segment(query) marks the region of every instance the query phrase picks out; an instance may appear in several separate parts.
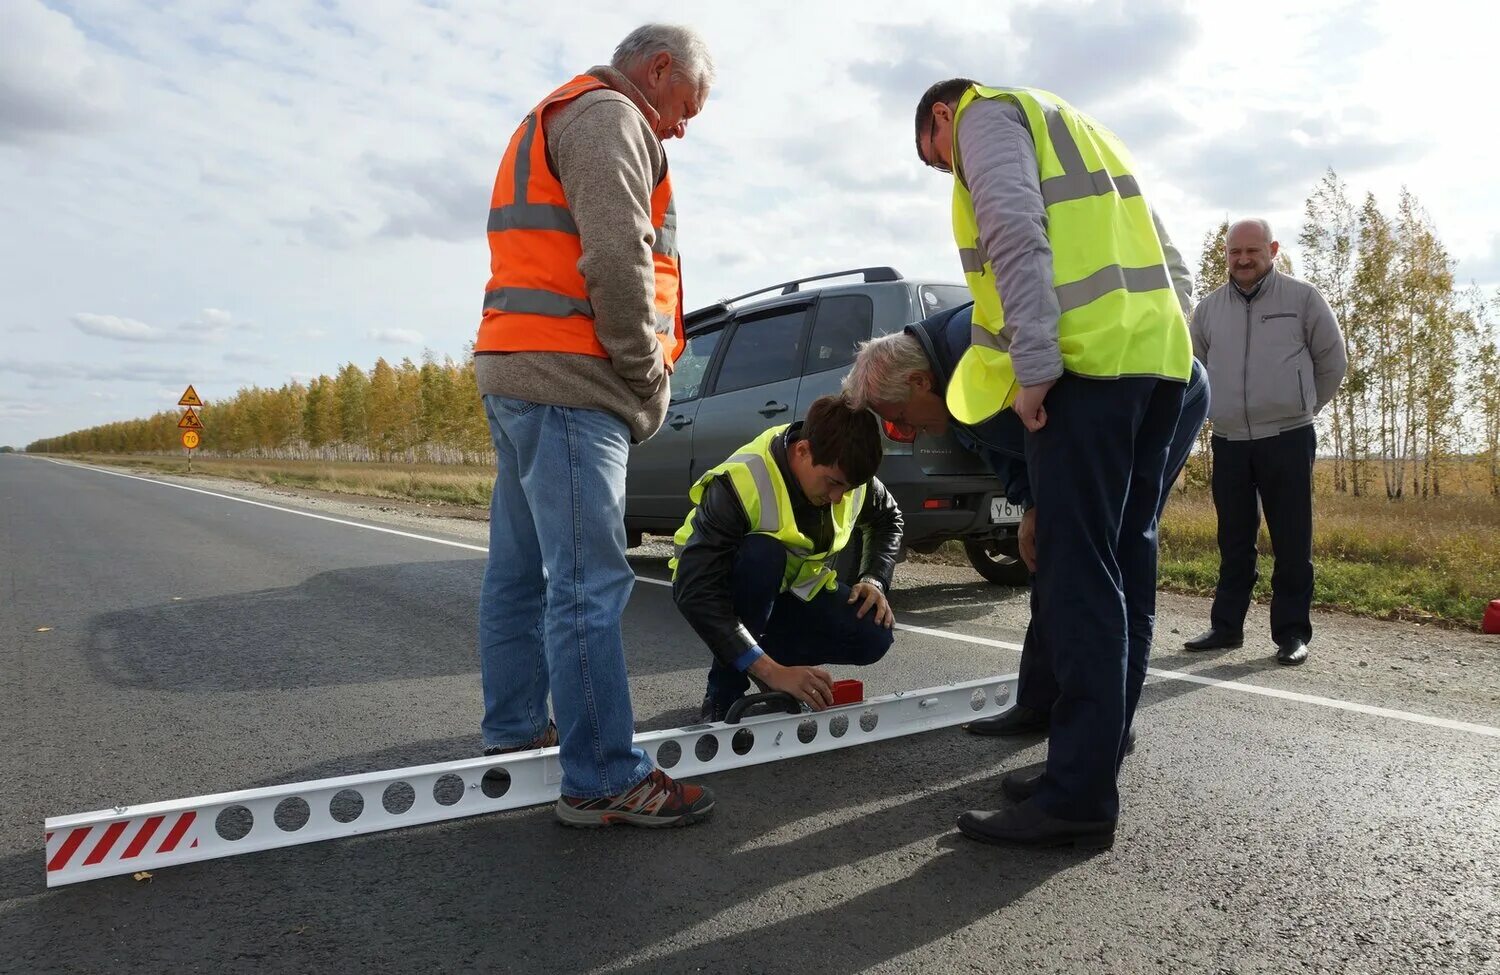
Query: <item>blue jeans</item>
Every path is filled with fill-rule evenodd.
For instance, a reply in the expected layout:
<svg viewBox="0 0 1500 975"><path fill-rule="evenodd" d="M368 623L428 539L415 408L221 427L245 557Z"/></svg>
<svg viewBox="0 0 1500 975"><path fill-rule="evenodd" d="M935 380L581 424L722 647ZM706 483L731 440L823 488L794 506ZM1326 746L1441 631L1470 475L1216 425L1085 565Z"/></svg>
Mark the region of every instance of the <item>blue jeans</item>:
<svg viewBox="0 0 1500 975"><path fill-rule="evenodd" d="M772 660L784 666L816 666L833 663L863 666L879 662L893 643L893 631L876 622L874 608L861 619L856 616L860 603L849 605L850 588L840 583L836 589L821 591L809 602L781 589L788 552L779 541L764 535L747 534L736 556L731 582L736 616ZM749 690L750 676L716 661L708 675L707 694L718 705L727 707Z"/></svg>
<svg viewBox="0 0 1500 975"><path fill-rule="evenodd" d="M623 516L629 432L623 420L601 411L545 405L488 394L483 398L497 457L497 474L491 504L489 555L480 598L479 648L485 712L482 725L485 747L524 746L544 735L548 723L547 696L551 693L560 739L561 793L586 798L617 795L630 789L652 771L652 762L633 743L634 727L620 623L633 588L634 572L627 561Z"/></svg>

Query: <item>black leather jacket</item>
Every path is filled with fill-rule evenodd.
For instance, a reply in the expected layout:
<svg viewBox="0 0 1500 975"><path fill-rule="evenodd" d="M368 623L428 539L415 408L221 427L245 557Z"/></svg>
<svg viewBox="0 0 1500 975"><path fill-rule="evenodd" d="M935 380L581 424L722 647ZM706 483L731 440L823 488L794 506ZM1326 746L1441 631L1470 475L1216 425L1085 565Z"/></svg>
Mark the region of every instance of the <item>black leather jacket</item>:
<svg viewBox="0 0 1500 975"><path fill-rule="evenodd" d="M717 478L706 485L693 522L694 530L680 554L672 591L676 606L720 662L730 666L757 643L734 613L731 579L737 549L752 527L728 477ZM864 541L860 576L872 578L888 591L901 542L903 521L897 502L876 477L871 480L856 525ZM786 447L799 438L800 422L772 442L772 453L788 489L798 527L822 551L831 541L833 528L830 508L813 505L803 494L788 465Z"/></svg>

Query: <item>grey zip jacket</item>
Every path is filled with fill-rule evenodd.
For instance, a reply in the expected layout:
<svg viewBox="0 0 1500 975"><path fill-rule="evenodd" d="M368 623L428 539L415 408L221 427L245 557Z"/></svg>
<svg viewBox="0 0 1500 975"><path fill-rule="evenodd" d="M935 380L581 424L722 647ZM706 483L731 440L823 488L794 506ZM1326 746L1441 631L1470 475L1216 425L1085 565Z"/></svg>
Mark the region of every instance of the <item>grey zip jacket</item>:
<svg viewBox="0 0 1500 975"><path fill-rule="evenodd" d="M1261 439L1309 425L1334 396L1346 372L1347 357L1340 326L1326 301L1313 285L1271 269L1249 300L1229 281L1199 302L1190 321L1194 354L1205 364L1213 392L1211 415L1214 435L1233 440Z"/></svg>

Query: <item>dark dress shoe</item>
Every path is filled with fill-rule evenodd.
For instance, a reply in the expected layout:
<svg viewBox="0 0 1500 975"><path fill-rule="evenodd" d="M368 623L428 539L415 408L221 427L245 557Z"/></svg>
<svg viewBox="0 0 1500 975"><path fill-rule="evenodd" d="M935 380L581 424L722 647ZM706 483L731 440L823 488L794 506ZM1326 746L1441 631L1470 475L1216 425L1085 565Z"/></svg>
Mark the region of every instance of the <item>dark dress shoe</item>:
<svg viewBox="0 0 1500 975"><path fill-rule="evenodd" d="M1308 659L1309 651L1306 645L1302 640L1295 638L1279 642L1276 658L1279 663L1285 665L1300 665Z"/></svg>
<svg viewBox="0 0 1500 975"><path fill-rule="evenodd" d="M969 722L963 725L965 731L975 735L1003 737L1047 732L1051 716L1022 705L1017 705L1002 714Z"/></svg>
<svg viewBox="0 0 1500 975"><path fill-rule="evenodd" d="M1233 649L1241 647L1243 643L1243 635L1239 633L1232 633L1222 630L1211 628L1198 636L1184 643L1185 649L1197 652L1224 649Z"/></svg>
<svg viewBox="0 0 1500 975"><path fill-rule="evenodd" d="M1033 797L1039 789L1044 774L1041 770L1034 772L1016 772L1005 775L1001 781L1001 790L1005 797L1018 804L1025 802Z"/></svg>
<svg viewBox="0 0 1500 975"><path fill-rule="evenodd" d="M1108 849L1113 845L1116 825L1114 820L1090 821L1073 821L1056 818L1041 810L1034 799L1003 810L993 812L971 811L964 813L957 822L959 830L967 837L985 843L1042 848L1068 846L1084 849Z"/></svg>

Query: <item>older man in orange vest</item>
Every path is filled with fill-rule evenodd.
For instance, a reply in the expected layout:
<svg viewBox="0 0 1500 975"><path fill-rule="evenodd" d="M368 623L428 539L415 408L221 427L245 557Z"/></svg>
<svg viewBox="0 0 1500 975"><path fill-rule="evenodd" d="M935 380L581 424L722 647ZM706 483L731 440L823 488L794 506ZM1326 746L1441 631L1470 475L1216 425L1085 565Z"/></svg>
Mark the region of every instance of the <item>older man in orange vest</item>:
<svg viewBox="0 0 1500 975"><path fill-rule="evenodd" d="M664 421L669 395L669 375L683 344L680 270L676 250L676 219L663 140L681 137L708 97L714 66L701 37L687 28L647 24L624 38L608 66L594 67L558 88L526 116L511 138L496 179L488 222L491 269L475 351L476 374L497 455L488 562L480 600L480 646L486 755L559 745L563 779L556 814L568 826L676 826L705 819L714 807L709 790L672 781L633 743L634 725L619 625L635 579L625 555L623 508L628 447L653 435Z"/></svg>

